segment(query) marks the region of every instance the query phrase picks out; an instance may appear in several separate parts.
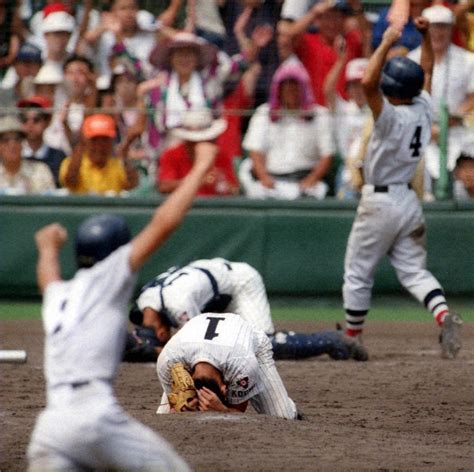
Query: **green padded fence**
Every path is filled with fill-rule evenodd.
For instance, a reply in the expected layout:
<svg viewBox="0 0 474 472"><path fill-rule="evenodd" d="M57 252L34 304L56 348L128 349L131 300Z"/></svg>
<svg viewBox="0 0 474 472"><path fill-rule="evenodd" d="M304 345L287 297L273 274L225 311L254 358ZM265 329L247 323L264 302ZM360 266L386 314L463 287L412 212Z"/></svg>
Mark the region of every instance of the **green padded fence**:
<svg viewBox="0 0 474 472"><path fill-rule="evenodd" d="M262 273L269 293L276 295L300 295L311 296L339 294L341 289L345 246L355 213L355 204L329 200L321 202L306 200L293 202L251 201L241 198L223 199L199 199L177 232L141 271L139 285L171 265L182 264L196 258L207 258L219 256L250 263ZM56 221L62 222L72 236L78 223L87 216L103 212L111 212L123 215L127 220L134 234L147 222L157 204L162 200L158 197L120 199L92 197L7 197L0 197L0 297L26 297L38 295L35 279L36 250L34 243L34 232L43 225ZM471 271L474 266L474 203L437 202L424 206L428 229L428 266L450 294L474 294L474 278ZM391 267L385 260L377 272L375 290L380 293L393 293L401 290ZM74 272L72 237L62 251L63 276L68 279Z"/></svg>

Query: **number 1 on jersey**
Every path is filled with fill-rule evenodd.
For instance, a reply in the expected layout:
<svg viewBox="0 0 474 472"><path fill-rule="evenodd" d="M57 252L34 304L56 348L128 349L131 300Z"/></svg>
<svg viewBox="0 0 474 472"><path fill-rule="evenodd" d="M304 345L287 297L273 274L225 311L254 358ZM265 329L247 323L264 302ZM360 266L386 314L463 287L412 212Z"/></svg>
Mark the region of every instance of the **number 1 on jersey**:
<svg viewBox="0 0 474 472"><path fill-rule="evenodd" d="M216 332L216 331L219 321L222 321L226 319L222 317L207 317L208 321L209 319L209 324L204 337L207 340L211 340L218 336L220 335Z"/></svg>
<svg viewBox="0 0 474 472"><path fill-rule="evenodd" d="M422 127L421 126L417 126L415 130L415 132L411 140L409 148L413 150L412 155L412 157L419 157L420 155L420 148L422 147L421 138Z"/></svg>

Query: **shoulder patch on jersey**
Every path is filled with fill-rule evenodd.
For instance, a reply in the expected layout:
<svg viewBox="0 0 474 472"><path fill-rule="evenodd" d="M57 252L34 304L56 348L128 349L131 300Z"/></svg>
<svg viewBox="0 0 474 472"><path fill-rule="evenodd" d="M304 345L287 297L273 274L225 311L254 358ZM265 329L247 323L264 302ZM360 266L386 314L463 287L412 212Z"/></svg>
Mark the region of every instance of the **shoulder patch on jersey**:
<svg viewBox="0 0 474 472"><path fill-rule="evenodd" d="M249 377L247 376L236 381L236 385L243 389L247 389L249 385Z"/></svg>

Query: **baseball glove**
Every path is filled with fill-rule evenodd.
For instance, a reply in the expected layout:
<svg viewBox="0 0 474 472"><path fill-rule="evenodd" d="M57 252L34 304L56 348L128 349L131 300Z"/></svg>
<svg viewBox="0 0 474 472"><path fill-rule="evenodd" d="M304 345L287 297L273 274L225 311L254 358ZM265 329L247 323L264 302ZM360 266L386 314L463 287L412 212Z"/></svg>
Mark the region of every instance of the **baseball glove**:
<svg viewBox="0 0 474 472"><path fill-rule="evenodd" d="M176 363L171 367L172 385L171 384L172 392L168 396L168 400L171 408L177 412L192 411L197 411L197 404L194 408L189 405L190 402L197 397L197 393L193 379L182 363Z"/></svg>

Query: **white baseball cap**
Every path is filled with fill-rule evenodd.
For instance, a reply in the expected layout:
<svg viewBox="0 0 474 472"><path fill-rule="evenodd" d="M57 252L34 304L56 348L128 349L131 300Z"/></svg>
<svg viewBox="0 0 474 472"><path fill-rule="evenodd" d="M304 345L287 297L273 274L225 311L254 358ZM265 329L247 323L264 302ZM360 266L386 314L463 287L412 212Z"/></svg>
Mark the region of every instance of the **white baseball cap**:
<svg viewBox="0 0 474 472"><path fill-rule="evenodd" d="M434 5L434 6L424 9L422 13L422 16L429 20L431 24L435 23L442 24L450 24L450 25L454 23L454 16L452 11L448 8L444 6L440 5Z"/></svg>
<svg viewBox="0 0 474 472"><path fill-rule="evenodd" d="M357 58L348 62L346 67L345 76L346 82L357 80L361 80L363 77L368 64L368 59L364 58Z"/></svg>
<svg viewBox="0 0 474 472"><path fill-rule="evenodd" d="M42 23L42 30L43 34L53 32L66 32L73 33L75 26L75 22L74 17L66 12L62 11L57 11L47 15L44 19Z"/></svg>

